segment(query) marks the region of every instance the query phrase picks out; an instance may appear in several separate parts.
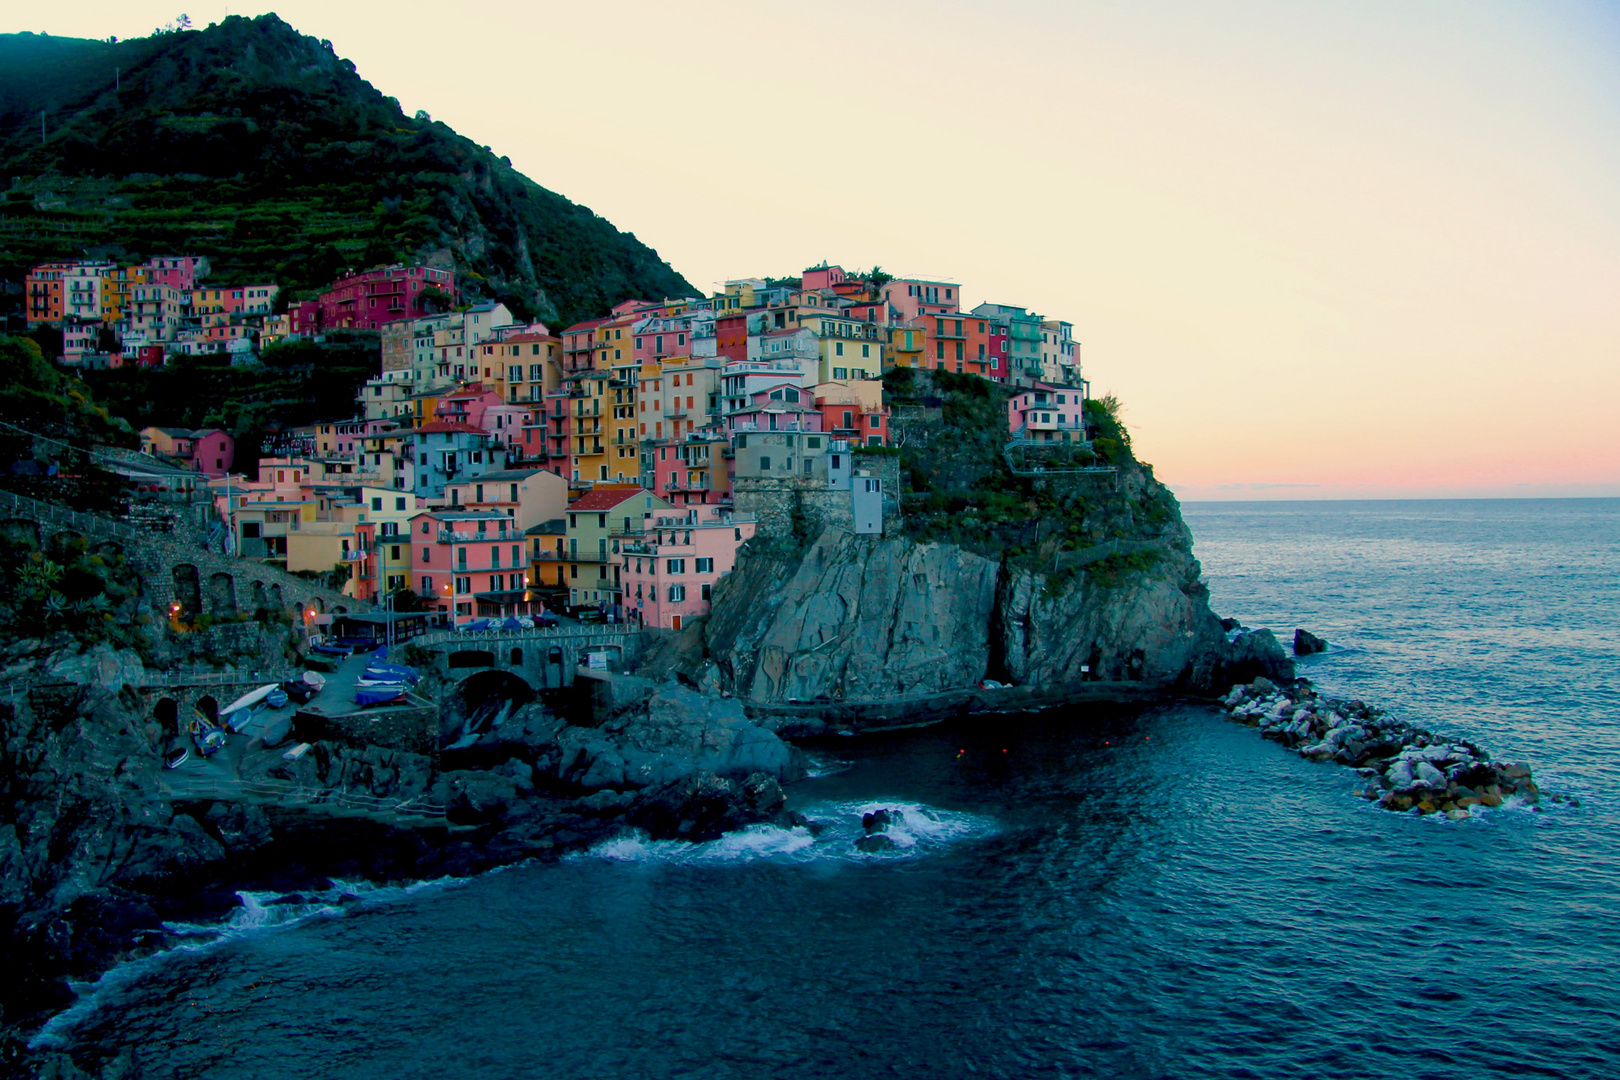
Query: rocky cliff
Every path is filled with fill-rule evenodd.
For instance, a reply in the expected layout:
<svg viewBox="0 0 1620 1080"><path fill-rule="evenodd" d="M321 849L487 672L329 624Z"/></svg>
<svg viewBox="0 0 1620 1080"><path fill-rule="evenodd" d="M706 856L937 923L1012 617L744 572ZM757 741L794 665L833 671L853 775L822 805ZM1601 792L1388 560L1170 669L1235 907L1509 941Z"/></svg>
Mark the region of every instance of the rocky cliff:
<svg viewBox="0 0 1620 1080"><path fill-rule="evenodd" d="M900 423L911 422L901 470L908 478L904 517L887 521L881 538L830 528L811 538L767 537L720 583L710 617L696 623L653 659L653 672L700 679L711 664L722 688L758 707L799 702L875 702L961 691L987 679L1055 692L1116 683L1122 691L1165 690L1211 693L1258 675L1292 677L1292 664L1269 631L1233 635L1213 611L1174 496L1116 440L1110 466L1091 462L1100 471L1015 474L1000 453L1005 434L1004 392L977 379L968 384L934 375L919 389L912 378L894 398Z"/></svg>

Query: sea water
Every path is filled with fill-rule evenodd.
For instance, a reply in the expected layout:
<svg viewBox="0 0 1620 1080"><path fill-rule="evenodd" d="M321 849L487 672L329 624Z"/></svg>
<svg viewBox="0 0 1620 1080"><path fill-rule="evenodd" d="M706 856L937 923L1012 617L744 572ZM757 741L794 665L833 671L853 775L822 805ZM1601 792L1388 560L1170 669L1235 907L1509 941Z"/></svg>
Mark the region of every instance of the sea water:
<svg viewBox="0 0 1620 1080"><path fill-rule="evenodd" d="M1535 766L1545 809L1495 810L1461 823L1389 813L1353 797L1350 770L1300 759L1204 706L1086 708L855 739L816 748L819 775L792 788L792 802L828 830L754 829L701 846L622 837L581 856L403 893L314 896L283 917L255 895L227 930L109 982L51 1036L87 1058L129 1048L139 1076L252 1077L841 1076L1612 1077L1620 1074L1620 592L1620 500L1193 505L1186 508L1216 608L1253 626L1308 627L1333 645L1300 667L1328 693L1357 696ZM874 858L853 853L862 811L899 809L895 849Z"/></svg>

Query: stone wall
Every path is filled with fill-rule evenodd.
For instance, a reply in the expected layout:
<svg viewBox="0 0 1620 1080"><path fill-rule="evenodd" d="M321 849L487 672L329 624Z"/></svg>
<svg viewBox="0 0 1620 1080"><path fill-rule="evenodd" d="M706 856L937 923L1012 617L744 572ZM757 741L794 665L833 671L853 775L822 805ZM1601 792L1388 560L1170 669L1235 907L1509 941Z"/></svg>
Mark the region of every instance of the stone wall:
<svg viewBox="0 0 1620 1080"><path fill-rule="evenodd" d="M829 529L854 532L855 526L851 492L846 489L829 488L825 480L811 477L736 477L733 483L734 502L737 512L754 514L758 520L757 535L763 538L811 538ZM858 454L854 458L856 469L868 472L882 480L885 498L883 535L898 535L899 509L896 497L899 490L898 458L887 455Z"/></svg>
<svg viewBox="0 0 1620 1080"><path fill-rule="evenodd" d="M189 525L169 533L145 532L115 520L9 495L0 507L0 531L14 539L42 547L59 537L82 537L92 549L107 554L123 554L141 575L145 595L155 612L166 612L177 599L193 614L223 616L277 612L294 616L312 610L321 613L368 610L373 606L273 567L220 554L202 547L200 528Z"/></svg>
<svg viewBox="0 0 1620 1080"><path fill-rule="evenodd" d="M362 712L331 716L301 711L295 714L293 725L294 739L305 742L331 741L359 747L376 746L431 756L437 755L440 725L436 708L428 706L414 708L393 708L373 713Z"/></svg>
<svg viewBox="0 0 1620 1080"><path fill-rule="evenodd" d="M503 670L520 677L534 690L553 689L573 685L577 669L589 651L606 651L611 669L621 671L634 669L648 649L649 641L663 631L606 626L598 627L503 632L427 634L392 649L391 658L394 662L412 664L420 661L424 651L433 654L432 669L443 679L457 682L479 671Z"/></svg>

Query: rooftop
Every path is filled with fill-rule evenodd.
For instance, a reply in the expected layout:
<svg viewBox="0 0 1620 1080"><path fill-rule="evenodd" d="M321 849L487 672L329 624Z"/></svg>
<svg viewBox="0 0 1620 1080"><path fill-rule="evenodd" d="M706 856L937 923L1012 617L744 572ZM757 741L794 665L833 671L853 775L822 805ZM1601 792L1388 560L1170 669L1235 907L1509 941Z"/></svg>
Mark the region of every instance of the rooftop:
<svg viewBox="0 0 1620 1080"><path fill-rule="evenodd" d="M626 485L624 486L598 486L568 505L567 510L572 512L608 510L618 506L627 500L641 494L650 494L638 485Z"/></svg>

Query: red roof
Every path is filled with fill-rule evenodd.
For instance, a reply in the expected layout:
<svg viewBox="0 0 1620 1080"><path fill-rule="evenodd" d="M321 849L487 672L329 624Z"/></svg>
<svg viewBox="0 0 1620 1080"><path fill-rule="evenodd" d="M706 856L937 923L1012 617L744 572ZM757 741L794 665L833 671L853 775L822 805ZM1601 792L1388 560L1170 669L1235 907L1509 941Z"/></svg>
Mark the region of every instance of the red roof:
<svg viewBox="0 0 1620 1080"><path fill-rule="evenodd" d="M420 434L443 433L467 433L483 435L489 434L483 430L470 424L454 421L435 420L415 429L415 433Z"/></svg>
<svg viewBox="0 0 1620 1080"><path fill-rule="evenodd" d="M564 329L563 333L568 333L581 332L597 328L610 320L606 318L599 318L578 323Z"/></svg>
<svg viewBox="0 0 1620 1080"><path fill-rule="evenodd" d="M613 485L596 487L567 506L568 511L602 511L609 510L636 496L644 493L644 489L635 485Z"/></svg>

